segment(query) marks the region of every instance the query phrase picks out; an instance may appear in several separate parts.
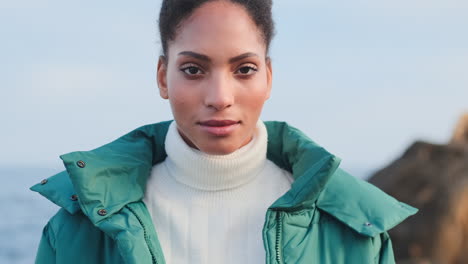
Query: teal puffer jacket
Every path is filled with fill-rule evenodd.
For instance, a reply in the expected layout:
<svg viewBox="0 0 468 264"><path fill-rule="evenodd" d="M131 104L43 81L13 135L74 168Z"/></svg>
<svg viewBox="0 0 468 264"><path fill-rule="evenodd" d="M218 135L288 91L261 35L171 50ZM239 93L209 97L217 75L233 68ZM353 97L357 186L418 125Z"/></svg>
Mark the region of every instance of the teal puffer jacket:
<svg viewBox="0 0 468 264"><path fill-rule="evenodd" d="M263 229L263 239L267 263L303 264L378 263L394 263L391 241L386 231L418 211L413 208L392 198L367 182L355 178L338 168L340 160L313 142L298 130L282 122L265 122L268 133L268 144L267 157L278 166L292 172L294 181L290 190L274 202L265 213L265 221ZM143 200L146 181L153 166L166 158L164 143L170 121L141 127L108 144L91 151L74 152L60 156L67 170L45 180L31 188L62 208L45 226L37 254L36 263L101 263L122 263L135 264L153 263L164 264L165 260L157 236L158 226L154 226Z"/></svg>

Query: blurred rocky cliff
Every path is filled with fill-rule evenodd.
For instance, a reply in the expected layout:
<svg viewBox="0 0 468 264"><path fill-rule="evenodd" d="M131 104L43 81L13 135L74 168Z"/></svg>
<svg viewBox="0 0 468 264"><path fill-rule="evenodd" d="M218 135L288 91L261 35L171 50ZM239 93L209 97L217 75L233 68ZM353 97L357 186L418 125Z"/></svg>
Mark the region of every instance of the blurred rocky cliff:
<svg viewBox="0 0 468 264"><path fill-rule="evenodd" d="M442 145L419 141L411 145L400 158L374 174L369 181L397 199L420 209L420 211L390 231L397 263L406 264L468 264L468 113L460 118L449 143Z"/></svg>

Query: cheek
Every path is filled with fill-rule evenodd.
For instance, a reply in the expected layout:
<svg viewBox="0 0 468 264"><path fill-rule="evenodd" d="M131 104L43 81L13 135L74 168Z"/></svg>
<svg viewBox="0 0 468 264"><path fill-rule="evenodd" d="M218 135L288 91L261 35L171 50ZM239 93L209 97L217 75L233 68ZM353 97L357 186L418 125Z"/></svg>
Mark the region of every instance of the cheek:
<svg viewBox="0 0 468 264"><path fill-rule="evenodd" d="M169 99L172 105L184 105L191 96L190 91L194 89L189 89L190 87L185 80L184 80L176 73L169 73L168 75L167 86Z"/></svg>
<svg viewBox="0 0 468 264"><path fill-rule="evenodd" d="M192 118L193 114L197 112L197 103L198 97L194 91L193 87L192 87L185 82L178 80L173 80L168 83L168 90L169 100L172 110L174 117L180 121L184 120L188 120Z"/></svg>
<svg viewBox="0 0 468 264"><path fill-rule="evenodd" d="M174 89L171 91L170 89L169 95L169 99L173 113L175 116L183 118L189 116L192 111L191 102L189 101L190 97L187 97L186 94L181 91L181 89Z"/></svg>
<svg viewBox="0 0 468 264"><path fill-rule="evenodd" d="M248 107L255 108L262 108L265 102L269 97L270 91L269 87L265 84L266 82L262 80L259 80L261 81L252 84L251 88L249 93L245 93L243 97L244 102L250 106Z"/></svg>
<svg viewBox="0 0 468 264"><path fill-rule="evenodd" d="M261 94L250 96L247 103L251 109L255 109L257 113L258 112L261 111L266 100L266 97L264 93Z"/></svg>

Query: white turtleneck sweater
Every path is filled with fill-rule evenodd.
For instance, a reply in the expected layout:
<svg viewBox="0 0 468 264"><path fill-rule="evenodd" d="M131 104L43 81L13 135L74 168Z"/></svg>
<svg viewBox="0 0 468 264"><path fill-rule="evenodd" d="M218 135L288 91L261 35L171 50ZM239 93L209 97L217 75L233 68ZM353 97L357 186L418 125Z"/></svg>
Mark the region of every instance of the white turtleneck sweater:
<svg viewBox="0 0 468 264"><path fill-rule="evenodd" d="M267 142L267 132L263 121L258 121L255 136L247 145L228 155L209 155L188 146L181 137L174 121L170 126L165 143L166 152L168 156L165 161L154 166L146 187L144 201L150 212L167 264L198 264L217 263L230 264L239 263L252 264L265 263L265 252L262 239L262 230L267 209L273 202L290 189L292 178L290 173L281 169L266 158Z"/></svg>

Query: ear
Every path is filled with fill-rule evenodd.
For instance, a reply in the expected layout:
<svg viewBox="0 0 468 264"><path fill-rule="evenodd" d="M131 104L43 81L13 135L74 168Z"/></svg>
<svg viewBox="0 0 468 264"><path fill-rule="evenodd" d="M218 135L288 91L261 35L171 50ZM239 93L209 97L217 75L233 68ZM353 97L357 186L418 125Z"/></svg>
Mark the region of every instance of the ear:
<svg viewBox="0 0 468 264"><path fill-rule="evenodd" d="M266 59L266 67L267 81L268 93L266 99L269 99L271 94L272 84L272 80L273 76L272 67L271 59L272 58L268 57Z"/></svg>
<svg viewBox="0 0 468 264"><path fill-rule="evenodd" d="M158 61L157 70L157 81L161 98L165 99L169 98L168 94L167 83L167 61L165 57L164 56L160 56Z"/></svg>

